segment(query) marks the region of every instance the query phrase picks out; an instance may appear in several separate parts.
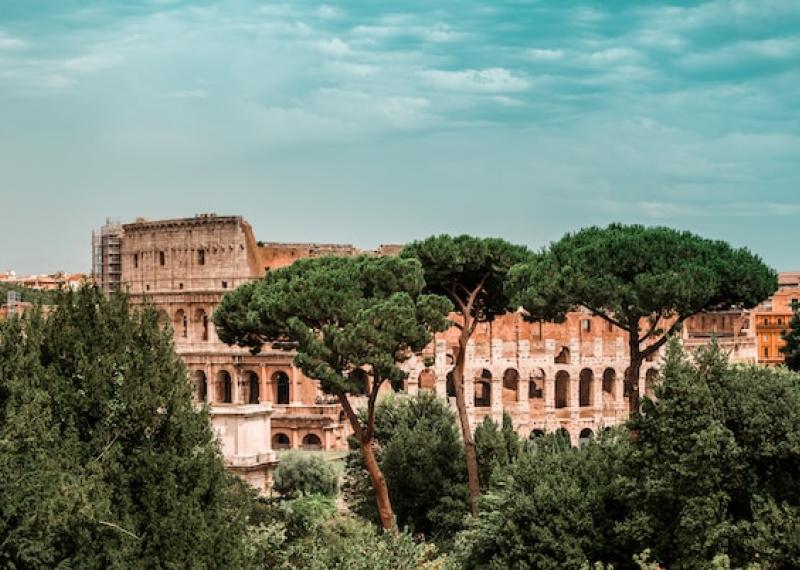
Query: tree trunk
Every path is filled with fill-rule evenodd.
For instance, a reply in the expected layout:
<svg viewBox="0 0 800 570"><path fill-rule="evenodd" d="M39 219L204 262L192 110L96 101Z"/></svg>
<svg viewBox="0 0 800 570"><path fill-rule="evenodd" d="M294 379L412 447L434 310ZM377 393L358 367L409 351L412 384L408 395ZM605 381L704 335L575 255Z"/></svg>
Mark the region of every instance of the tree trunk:
<svg viewBox="0 0 800 570"><path fill-rule="evenodd" d="M457 356L453 376L457 407L465 448L469 489L470 493L471 509L474 516L478 513L478 500L480 493L480 488L477 459L473 436L467 412L464 390L464 373L466 353L466 341L463 334L459 344L459 352ZM465 323L465 330L468 330Z"/></svg>
<svg viewBox="0 0 800 570"><path fill-rule="evenodd" d="M375 457L372 441L360 441L360 446L361 454L371 479L373 488L375 492L377 506L382 525L385 530L396 530L394 514L385 479Z"/></svg>
<svg viewBox="0 0 800 570"><path fill-rule="evenodd" d="M642 362L642 358L638 339L631 335L629 341L630 359L630 363L627 380L630 387L630 394L629 398L630 408L630 417L637 417L640 412L639 380Z"/></svg>

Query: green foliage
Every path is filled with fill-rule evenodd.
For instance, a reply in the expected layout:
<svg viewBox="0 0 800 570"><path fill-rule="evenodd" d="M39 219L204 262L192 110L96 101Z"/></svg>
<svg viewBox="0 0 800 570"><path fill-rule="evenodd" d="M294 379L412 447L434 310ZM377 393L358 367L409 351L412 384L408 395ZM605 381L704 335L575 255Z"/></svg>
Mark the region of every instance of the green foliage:
<svg viewBox="0 0 800 570"><path fill-rule="evenodd" d="M399 527L408 529L415 534L422 534L440 544L447 544L461 527L468 510L463 447L453 414L442 401L430 392L424 391L414 397L393 397L383 399L376 408L376 440L378 447L377 458L385 477ZM373 494L363 462L357 449L352 449L347 458L344 492L350 510L370 520L376 520Z"/></svg>
<svg viewBox="0 0 800 570"><path fill-rule="evenodd" d="M147 308L132 313L124 295L107 300L99 290L88 287L59 295L56 306L46 319L37 310L0 325L0 482L0 565L7 567L203 567L239 564L247 493L224 468L205 410L195 410L186 371L173 349L171 331L161 328L155 310Z"/></svg>
<svg viewBox="0 0 800 570"><path fill-rule="evenodd" d="M336 569L411 569L422 568L444 570L451 567L447 559L438 556L436 548L432 545L418 544L406 533L396 534L377 530L372 524L356 517L337 515L333 504L329 498L310 495L291 500L274 503L267 508L267 516L249 530L246 541L245 552L247 567L281 570L298 569L311 570Z"/></svg>
<svg viewBox="0 0 800 570"><path fill-rule="evenodd" d="M800 490L796 485L800 472L800 378L784 370L728 365L717 344L697 355L697 366L687 363L676 343L669 351L662 383L656 389L656 402L645 401L643 416L631 423L639 435L625 463L626 486L624 492L632 508L623 530L651 547L655 559L671 568L692 568L709 564L722 553L735 568L757 561L770 567L797 567L800 563Z"/></svg>
<svg viewBox="0 0 800 570"><path fill-rule="evenodd" d="M424 276L427 292L448 297L455 303L455 310L462 311L460 304L465 302L465 291L474 291L482 281L481 291L469 315L480 321L487 321L516 308L509 306L510 300L505 287L506 276L511 267L528 259L530 255L526 247L514 245L500 238L480 238L467 235L456 236L440 235L408 244L401 253L401 257L419 259L424 269Z"/></svg>
<svg viewBox="0 0 800 570"><path fill-rule="evenodd" d="M520 454L516 462L495 472L495 485L483 496L480 513L471 520L469 527L457 537L456 546L460 563L466 568L537 568L546 569L579 568L588 560L605 560L610 546L608 516L612 503L613 483L624 446L606 442L590 444L580 449L564 447L556 435L551 434L541 438Z"/></svg>
<svg viewBox="0 0 800 570"><path fill-rule="evenodd" d="M486 416L481 424L476 428L474 436L480 481L482 487L488 486L491 481L493 472L499 467L503 467L515 461L520 451L521 445L519 437L513 428L513 423L509 414L504 411L502 428L501 430L490 416Z"/></svg>
<svg viewBox="0 0 800 570"><path fill-rule="evenodd" d="M295 362L307 377L319 380L324 392L362 394L363 386L348 375L349 371L364 365L379 380L402 381L406 374L397 366L413 352L422 350L431 340L433 332L446 328L446 315L453 306L443 297L421 294L424 285L422 268L417 261L392 257L361 257L323 257L299 260L290 266L268 273L264 280L247 283L224 297L213 317L219 336L224 342L246 346L257 352L265 342L292 342L297 351Z"/></svg>
<svg viewBox="0 0 800 570"><path fill-rule="evenodd" d="M273 490L284 496L296 496L302 494L318 494L332 498L337 492L338 484L336 471L331 464L319 456L306 453L295 453L287 453L282 457L273 477Z"/></svg>
<svg viewBox="0 0 800 570"><path fill-rule="evenodd" d="M662 227L613 224L606 228L590 227L565 236L528 264L514 269L511 276L517 292L516 300L530 312L532 317L550 319L568 307L553 297L566 297L572 305L581 305L600 314L609 315L626 327L638 328L640 319L652 317L688 316L704 310L726 309L733 305L754 306L774 292L777 287L777 274L747 249L735 249L725 242L705 239L693 234Z"/></svg>
<svg viewBox="0 0 800 570"><path fill-rule="evenodd" d="M800 311L795 312L790 323L790 328L781 336L786 345L781 348L781 352L785 354L785 362L787 367L792 371L800 372Z"/></svg>

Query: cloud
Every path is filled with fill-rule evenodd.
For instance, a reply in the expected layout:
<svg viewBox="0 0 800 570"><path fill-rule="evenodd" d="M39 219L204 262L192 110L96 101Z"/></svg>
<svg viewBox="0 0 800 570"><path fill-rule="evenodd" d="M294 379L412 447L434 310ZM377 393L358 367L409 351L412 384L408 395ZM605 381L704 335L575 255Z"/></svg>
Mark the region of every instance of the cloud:
<svg viewBox="0 0 800 570"><path fill-rule="evenodd" d="M563 59L565 54L564 50L558 49L529 48L525 52L525 56L530 59L536 61L554 61Z"/></svg>
<svg viewBox="0 0 800 570"><path fill-rule="evenodd" d="M348 44L337 37L327 40L317 42L317 47L322 54L338 57L344 56L350 54L352 50Z"/></svg>
<svg viewBox="0 0 800 570"><path fill-rule="evenodd" d="M190 89L188 90L182 90L166 92L163 97L170 99L187 100L195 100L206 99L208 96L207 92L203 89Z"/></svg>
<svg viewBox="0 0 800 570"><path fill-rule="evenodd" d="M0 50L16 50L24 48L28 46L27 42L21 39L16 37L10 36L0 31Z"/></svg>
<svg viewBox="0 0 800 570"><path fill-rule="evenodd" d="M420 72L421 77L433 86L441 89L480 93L501 93L518 92L526 90L531 86L531 82L526 76L512 72L504 68L486 68L484 69L468 69L456 71L429 69Z"/></svg>

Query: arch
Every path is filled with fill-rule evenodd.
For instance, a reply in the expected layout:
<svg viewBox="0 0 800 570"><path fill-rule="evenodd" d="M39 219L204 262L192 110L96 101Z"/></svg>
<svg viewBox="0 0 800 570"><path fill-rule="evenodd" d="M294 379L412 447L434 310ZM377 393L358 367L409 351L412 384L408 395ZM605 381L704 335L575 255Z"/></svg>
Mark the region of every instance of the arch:
<svg viewBox="0 0 800 570"><path fill-rule="evenodd" d="M554 363L559 364L570 364L570 350L567 346L563 346L560 352L556 355L554 359Z"/></svg>
<svg viewBox="0 0 800 570"><path fill-rule="evenodd" d="M448 398L452 397L456 397L456 392L454 379L452 370L446 374L446 394Z"/></svg>
<svg viewBox="0 0 800 570"><path fill-rule="evenodd" d="M208 389L207 378L205 372L201 370L197 370L195 373L196 397L198 402L206 402L208 397Z"/></svg>
<svg viewBox="0 0 800 570"><path fill-rule="evenodd" d="M585 367L580 373L579 378L579 407L587 407L592 405L594 376L592 370Z"/></svg>
<svg viewBox="0 0 800 570"><path fill-rule="evenodd" d="M645 378L645 395L652 399L655 394L654 392L656 383L658 379L658 370L654 368L651 368L646 371Z"/></svg>
<svg viewBox="0 0 800 570"><path fill-rule="evenodd" d="M557 439L564 441L565 445L571 447L572 445L571 437L569 432L566 428L562 427L555 431L555 435Z"/></svg>
<svg viewBox="0 0 800 570"><path fill-rule="evenodd" d="M584 428L579 435L579 447L582 447L590 442L593 436L593 431L589 428Z"/></svg>
<svg viewBox="0 0 800 570"><path fill-rule="evenodd" d="M233 399L233 392L232 381L230 373L225 370L220 370L217 375L217 401L223 403L232 403Z"/></svg>
<svg viewBox="0 0 800 570"><path fill-rule="evenodd" d="M540 429L533 429L531 433L530 434L529 439L534 439L542 437L546 434L544 431Z"/></svg>
<svg viewBox="0 0 800 570"><path fill-rule="evenodd" d="M303 437L302 444L302 448L305 450L321 450L323 445L319 436L313 433L309 433Z"/></svg>
<svg viewBox="0 0 800 570"><path fill-rule="evenodd" d="M175 316L173 322L173 326L175 334L181 338L188 338L188 317L183 309L179 309L175 312Z"/></svg>
<svg viewBox="0 0 800 570"><path fill-rule="evenodd" d="M253 371L248 371L246 374L246 396L245 401L249 404L258 404L260 401L260 379L257 373Z"/></svg>
<svg viewBox="0 0 800 570"><path fill-rule="evenodd" d="M603 373L602 385L602 389L605 394L609 394L613 398L615 393L616 377L616 371L612 368L606 368Z"/></svg>
<svg viewBox="0 0 800 570"><path fill-rule="evenodd" d="M569 389L570 377L568 371L561 370L556 374L555 383L555 408L566 408L569 404Z"/></svg>
<svg viewBox="0 0 800 570"><path fill-rule="evenodd" d="M428 368L426 368L420 372L418 379L418 388L421 390L435 390L436 384L436 376L434 371Z"/></svg>
<svg viewBox="0 0 800 570"><path fill-rule="evenodd" d="M513 368L507 368L503 374L502 383L502 403L512 403L517 401L518 390L519 386L519 374L517 370Z"/></svg>
<svg viewBox="0 0 800 570"><path fill-rule="evenodd" d="M480 376L475 379L474 388L474 407L491 407L491 380L492 376L490 371L484 368L481 372Z"/></svg>
<svg viewBox="0 0 800 570"><path fill-rule="evenodd" d="M209 320L208 315L203 308L198 308L195 313L195 320L197 324L198 330L198 336L200 340L205 341L209 340Z"/></svg>
<svg viewBox="0 0 800 570"><path fill-rule="evenodd" d="M543 398L543 392L545 377L545 371L541 368L537 368L532 373L529 382L528 399L539 399Z"/></svg>
<svg viewBox="0 0 800 570"><path fill-rule="evenodd" d="M633 391L633 386L631 377L631 368L627 367L624 372L623 381L623 397L630 397Z"/></svg>
<svg viewBox="0 0 800 570"><path fill-rule="evenodd" d="M290 380L288 375L283 371L278 371L273 375L272 380L275 387L275 393L274 402L279 405L288 405L290 402Z"/></svg>
<svg viewBox="0 0 800 570"><path fill-rule="evenodd" d="M280 450L286 450L291 448L291 441L289 437L284 433L276 433L272 439L272 445L273 449Z"/></svg>

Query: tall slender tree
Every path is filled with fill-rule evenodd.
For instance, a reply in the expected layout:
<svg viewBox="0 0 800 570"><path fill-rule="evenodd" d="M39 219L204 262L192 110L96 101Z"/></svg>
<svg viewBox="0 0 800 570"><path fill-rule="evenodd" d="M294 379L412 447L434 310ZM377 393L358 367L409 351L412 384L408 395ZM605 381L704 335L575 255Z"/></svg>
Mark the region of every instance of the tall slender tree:
<svg viewBox="0 0 800 570"><path fill-rule="evenodd" d="M492 321L498 316L516 308L511 306L505 283L509 270L515 265L527 260L530 256L528 249L497 238L481 238L465 235L457 236L441 235L408 244L401 253L401 257L416 258L421 262L425 272L426 291L448 297L454 305L455 311L452 323L459 331L458 351L454 356L453 381L460 424L465 446L472 512L477 514L480 489L479 474L473 435L469 422L464 392L466 353L467 344L479 323Z"/></svg>
<svg viewBox="0 0 800 570"><path fill-rule="evenodd" d="M309 378L318 380L323 391L337 397L350 423L375 490L377 506L383 528L394 528L394 515L385 479L374 454L375 432L375 407L379 391L384 382L401 382L406 376L399 365L414 352L421 350L431 341L433 332L445 329L452 304L444 297L422 293L424 285L422 266L415 260L396 257L325 257L299 260L292 265L270 273L262 280L245 284L223 298L213 317L220 337L225 342L250 347L253 352L259 352L265 342L282 348L296 350L295 363ZM353 397L365 395L367 408L363 421L354 408Z"/></svg>
<svg viewBox="0 0 800 570"><path fill-rule="evenodd" d="M613 224L605 228L591 227L564 236L526 264L513 269L509 285L515 290L514 301L525 309L530 320L562 320L568 310L583 307L627 334L630 362L626 381L629 385L632 414L639 411L639 393L638 382L643 361L658 351L672 334L678 331L686 319L701 312L728 309L732 307L752 308L777 289L777 274L746 248L736 249L725 242L706 239L694 234L663 227Z"/></svg>
<svg viewBox="0 0 800 570"><path fill-rule="evenodd" d="M785 356L785 364L791 370L796 371L800 371L800 309L796 309L794 314L790 323L790 328L781 336L785 344L780 350Z"/></svg>

